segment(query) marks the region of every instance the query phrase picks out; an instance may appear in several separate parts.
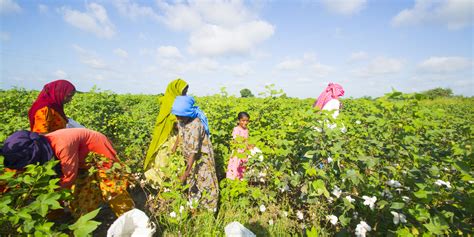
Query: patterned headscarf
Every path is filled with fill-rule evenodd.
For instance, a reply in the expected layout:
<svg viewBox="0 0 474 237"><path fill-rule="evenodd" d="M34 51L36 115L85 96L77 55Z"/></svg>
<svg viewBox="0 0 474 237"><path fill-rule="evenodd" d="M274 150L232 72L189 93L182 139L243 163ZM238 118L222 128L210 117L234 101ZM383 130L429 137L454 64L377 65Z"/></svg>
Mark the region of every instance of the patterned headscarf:
<svg viewBox="0 0 474 237"><path fill-rule="evenodd" d="M324 105L332 99L337 99L342 96L344 95L344 91L341 85L340 85L336 83L329 83L329 84L326 88L320 95L313 105L313 107L318 107L319 109L323 109Z"/></svg>
<svg viewBox="0 0 474 237"><path fill-rule="evenodd" d="M172 113L178 116L180 116L194 118L198 117L201 121L204 127L207 134L210 135L209 127L207 118L203 112L198 108L200 107L195 106L195 101L193 97L189 96L178 96L175 100L172 109Z"/></svg>
<svg viewBox="0 0 474 237"><path fill-rule="evenodd" d="M56 80L45 85L43 89L38 96L37 100L33 104L28 113L30 124L30 129L33 129L34 125L34 118L37 111L38 110L46 106L47 106L53 109L57 112L67 121L67 118L64 112L63 108L65 97L76 90L73 84L66 80Z"/></svg>
<svg viewBox="0 0 474 237"><path fill-rule="evenodd" d="M15 169L21 169L30 164L37 164L35 163L43 164L52 159L53 159L54 155L52 148L49 143L47 139L43 136L35 132L25 131L27 130L23 130L15 132L11 135L5 140L4 145L0 152L4 157L4 166L8 168Z"/></svg>

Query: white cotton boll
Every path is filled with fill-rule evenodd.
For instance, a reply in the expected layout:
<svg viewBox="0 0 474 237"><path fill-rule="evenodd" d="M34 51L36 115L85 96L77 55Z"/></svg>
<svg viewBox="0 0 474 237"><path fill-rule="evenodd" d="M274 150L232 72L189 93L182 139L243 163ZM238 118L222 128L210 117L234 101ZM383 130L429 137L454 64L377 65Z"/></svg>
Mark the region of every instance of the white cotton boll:
<svg viewBox="0 0 474 237"><path fill-rule="evenodd" d="M338 187L339 186L335 186L334 191L333 189L332 193L336 198L339 198L342 192Z"/></svg>
<svg viewBox="0 0 474 237"><path fill-rule="evenodd" d="M170 217L175 218L176 218L177 215L174 211L170 213Z"/></svg>
<svg viewBox="0 0 474 237"><path fill-rule="evenodd" d="M328 201L329 203L333 203L334 199L332 197L328 197Z"/></svg>
<svg viewBox="0 0 474 237"><path fill-rule="evenodd" d="M283 216L286 217L288 216L288 212L287 211L283 211Z"/></svg>
<svg viewBox="0 0 474 237"><path fill-rule="evenodd" d="M365 237L367 232L371 231L371 227L364 221L360 221L360 223L356 226L355 235L359 237Z"/></svg>
<svg viewBox="0 0 474 237"><path fill-rule="evenodd" d="M328 218L329 220L332 225L336 225L338 221L338 217L334 215L331 215L327 216L327 220Z"/></svg>
<svg viewBox="0 0 474 237"><path fill-rule="evenodd" d="M322 132L322 128L318 127L313 127L314 130L320 133Z"/></svg>
<svg viewBox="0 0 474 237"><path fill-rule="evenodd" d="M265 205L262 204L259 208L260 212L262 212L262 213L266 211L266 209Z"/></svg>
<svg viewBox="0 0 474 237"><path fill-rule="evenodd" d="M251 155L253 156L258 153L262 153L260 149L256 147L254 147L254 148L250 150Z"/></svg>
<svg viewBox="0 0 474 237"><path fill-rule="evenodd" d="M402 200L406 202L409 202L410 200L411 199L407 196L402 196Z"/></svg>
<svg viewBox="0 0 474 237"><path fill-rule="evenodd" d="M268 224L272 226L274 223L272 219L270 219L268 223L270 223Z"/></svg>
<svg viewBox="0 0 474 237"><path fill-rule="evenodd" d="M359 125L361 124L361 121L359 120L358 119L355 123Z"/></svg>
<svg viewBox="0 0 474 237"><path fill-rule="evenodd" d="M374 210L375 203L377 199L375 196L371 197L365 196L361 197L365 200L363 204L370 207L371 210Z"/></svg>
<svg viewBox="0 0 474 237"><path fill-rule="evenodd" d="M304 216L302 212L300 211L298 211L297 214L296 213L298 219L303 220Z"/></svg>
<svg viewBox="0 0 474 237"><path fill-rule="evenodd" d="M179 212L182 213L184 209L184 206L180 206Z"/></svg>
<svg viewBox="0 0 474 237"><path fill-rule="evenodd" d="M394 188L398 188L402 186L400 182L395 180L389 180L388 182L387 180L387 185L389 185L389 186Z"/></svg>
<svg viewBox="0 0 474 237"><path fill-rule="evenodd" d="M351 203L352 203L356 200L354 199L349 195L350 196L346 196L346 199Z"/></svg>
<svg viewBox="0 0 474 237"><path fill-rule="evenodd" d="M329 156L327 159L327 162L330 163L334 160Z"/></svg>
<svg viewBox="0 0 474 237"><path fill-rule="evenodd" d="M449 190L451 187L451 185L449 181L445 181L447 182L438 179L435 183L435 185L440 186L446 186Z"/></svg>
<svg viewBox="0 0 474 237"><path fill-rule="evenodd" d="M170 189L166 188L164 188L164 192L170 192Z"/></svg>
<svg viewBox="0 0 474 237"><path fill-rule="evenodd" d="M394 217L393 218L393 222L396 226L397 225L401 222L401 223L405 223L407 222L406 220L406 216L404 214L395 212L393 211L391 211L391 213Z"/></svg>
<svg viewBox="0 0 474 237"><path fill-rule="evenodd" d="M337 124L333 123L335 124L328 123L327 126L329 129L333 129L337 127Z"/></svg>

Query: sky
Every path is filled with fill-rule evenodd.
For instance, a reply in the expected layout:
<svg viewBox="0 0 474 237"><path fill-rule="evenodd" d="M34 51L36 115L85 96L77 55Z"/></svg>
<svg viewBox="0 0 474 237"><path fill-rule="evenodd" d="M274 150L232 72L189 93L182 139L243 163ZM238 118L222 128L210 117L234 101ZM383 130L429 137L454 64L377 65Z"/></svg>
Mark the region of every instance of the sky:
<svg viewBox="0 0 474 237"><path fill-rule="evenodd" d="M0 0L0 89L16 87L39 90L48 82L59 79L66 79L72 82L79 91L88 91L93 87L118 93L163 94L168 83L177 78L182 78L190 85L189 94L203 96L219 93L224 86L229 94L238 96L241 89L248 88L256 95L264 91L266 85L274 84L276 89L282 89L289 97L316 98L330 81L344 86L345 97L380 96L394 89L408 93L424 91L438 87L451 88L456 95L474 96L473 24L474 20L474 0L251 0L196 0L190 1L138 0L53 1L45 0Z"/></svg>

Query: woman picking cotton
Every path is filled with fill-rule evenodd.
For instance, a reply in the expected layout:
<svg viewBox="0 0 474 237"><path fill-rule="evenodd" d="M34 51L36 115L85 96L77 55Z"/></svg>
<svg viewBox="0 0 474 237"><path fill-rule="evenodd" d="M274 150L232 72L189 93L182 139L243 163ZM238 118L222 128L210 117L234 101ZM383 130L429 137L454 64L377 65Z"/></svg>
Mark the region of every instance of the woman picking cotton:
<svg viewBox="0 0 474 237"><path fill-rule="evenodd" d="M34 132L26 131L17 131L7 138L2 149L0 150L0 154L4 156L4 167L21 172L27 165L34 164L44 165L47 161L54 159L59 160L59 164L54 168L60 179L59 183L62 188L74 188L73 194L74 198L71 204L73 213L76 217L96 209L101 202L107 202L118 217L125 212L130 210L135 206L126 189L127 181L119 174L110 172L115 163L120 163L110 141L101 133L83 128L73 128L69 129L62 129L43 135ZM103 160L97 160L92 163L86 163L86 158L91 152L101 156ZM89 175L88 171L92 166L98 170L97 175Z"/></svg>
<svg viewBox="0 0 474 237"><path fill-rule="evenodd" d="M148 149L144 164L145 175L148 180L158 184L161 184L164 177L164 172L160 170L167 167L171 150L177 139L177 129L176 124L177 120L175 115L171 114L171 109L174 101L177 96L186 95L189 86L183 79L176 79L168 84L165 94L159 100L160 103L159 112L153 132L152 140Z"/></svg>
<svg viewBox="0 0 474 237"><path fill-rule="evenodd" d="M332 115L334 119L339 115L339 111L342 106L341 102L339 101L339 97L342 97L344 94L344 90L341 85L340 85L336 83L329 83L327 87L325 89L320 95L313 105L313 107L317 107L321 110L332 111L334 111L333 115Z"/></svg>
<svg viewBox="0 0 474 237"><path fill-rule="evenodd" d="M70 102L76 91L76 90L73 84L66 80L56 80L45 85L35 102L32 105L28 113L31 131L43 134L55 131L59 129L66 128L69 120L64 111L64 104Z"/></svg>
<svg viewBox="0 0 474 237"><path fill-rule="evenodd" d="M210 133L207 119L203 112L195 105L194 98L189 96L177 96L172 107L172 112L178 119L179 138L173 148L174 152L179 143L181 143L182 152L186 160L186 168L183 174L181 174L180 179L183 183L187 182L189 185L188 195L190 199L198 199L202 205L209 210L216 211L218 201L219 191L215 165L214 155L212 145L210 139Z"/></svg>

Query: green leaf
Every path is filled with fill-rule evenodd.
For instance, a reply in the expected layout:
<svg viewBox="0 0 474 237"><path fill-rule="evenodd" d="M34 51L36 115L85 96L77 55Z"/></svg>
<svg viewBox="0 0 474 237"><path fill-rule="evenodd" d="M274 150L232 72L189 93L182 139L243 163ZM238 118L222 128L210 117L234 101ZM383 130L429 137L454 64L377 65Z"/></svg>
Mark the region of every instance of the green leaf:
<svg viewBox="0 0 474 237"><path fill-rule="evenodd" d="M420 199L431 199L430 197L432 193L433 192L429 192L424 190L420 190L416 192L414 192L414 196Z"/></svg>
<svg viewBox="0 0 474 237"><path fill-rule="evenodd" d="M320 196L320 195L324 194L324 196L328 198L329 197L329 193L324 184L323 180L316 180L312 182L312 187L314 188L316 196Z"/></svg>
<svg viewBox="0 0 474 237"><path fill-rule="evenodd" d="M73 231L74 236L81 237L87 236L91 236L93 231L100 225L100 222L95 221L91 221L91 219L95 218L98 213L99 213L100 209L100 208L97 209L87 214L80 217L74 224L69 226L69 229Z"/></svg>
<svg viewBox="0 0 474 237"><path fill-rule="evenodd" d="M402 209L405 205L405 203L397 202L393 202L390 208L392 209L396 209L397 210Z"/></svg>

